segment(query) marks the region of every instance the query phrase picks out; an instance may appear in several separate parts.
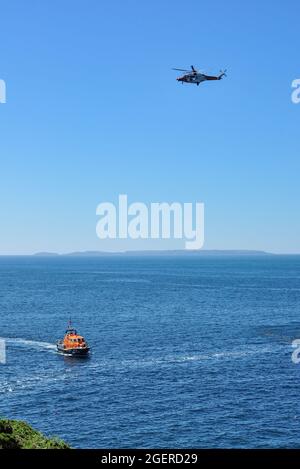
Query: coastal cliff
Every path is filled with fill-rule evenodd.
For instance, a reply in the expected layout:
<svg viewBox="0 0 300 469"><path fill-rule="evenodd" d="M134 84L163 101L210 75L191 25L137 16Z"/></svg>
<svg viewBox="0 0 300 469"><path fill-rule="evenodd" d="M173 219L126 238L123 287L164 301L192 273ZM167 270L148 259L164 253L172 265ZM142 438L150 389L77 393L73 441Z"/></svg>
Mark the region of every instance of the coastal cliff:
<svg viewBox="0 0 300 469"><path fill-rule="evenodd" d="M62 441L56 438L48 438L39 432L33 429L31 426L24 422L15 420L6 420L0 419L0 449L71 449L68 445Z"/></svg>

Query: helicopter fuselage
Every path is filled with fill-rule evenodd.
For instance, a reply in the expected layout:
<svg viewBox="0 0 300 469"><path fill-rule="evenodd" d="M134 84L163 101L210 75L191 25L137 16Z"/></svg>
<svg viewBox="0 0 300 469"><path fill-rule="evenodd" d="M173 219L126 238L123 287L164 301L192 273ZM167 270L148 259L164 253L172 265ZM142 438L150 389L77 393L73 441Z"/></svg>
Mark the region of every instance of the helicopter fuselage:
<svg viewBox="0 0 300 469"><path fill-rule="evenodd" d="M220 77L216 77L208 76L204 74L200 73L189 73L177 78L177 81L184 83L188 83L195 84L199 85L201 83L208 80L218 80L219 78Z"/></svg>

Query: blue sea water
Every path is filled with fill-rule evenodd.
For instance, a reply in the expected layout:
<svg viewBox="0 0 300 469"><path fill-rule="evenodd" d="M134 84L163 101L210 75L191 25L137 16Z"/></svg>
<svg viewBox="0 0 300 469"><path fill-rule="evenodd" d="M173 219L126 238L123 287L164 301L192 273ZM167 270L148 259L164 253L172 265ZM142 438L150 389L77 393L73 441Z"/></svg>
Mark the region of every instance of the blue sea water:
<svg viewBox="0 0 300 469"><path fill-rule="evenodd" d="M291 361L292 341L300 336L300 256L224 257L120 257L95 258L58 257L54 258L24 257L0 257L0 336L7 342L7 365L0 365L0 415L25 420L48 435L57 435L77 448L189 447L206 448L299 448L300 402L299 396L300 366ZM56 354L54 343L63 335L70 315L74 324L87 339L93 349L90 359L71 359Z"/></svg>

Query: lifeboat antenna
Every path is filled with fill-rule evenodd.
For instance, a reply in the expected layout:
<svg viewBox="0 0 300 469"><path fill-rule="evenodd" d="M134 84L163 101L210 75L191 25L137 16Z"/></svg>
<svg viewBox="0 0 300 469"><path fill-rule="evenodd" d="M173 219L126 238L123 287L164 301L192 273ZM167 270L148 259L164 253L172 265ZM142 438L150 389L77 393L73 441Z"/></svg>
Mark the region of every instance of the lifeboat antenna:
<svg viewBox="0 0 300 469"><path fill-rule="evenodd" d="M72 321L70 316L68 323L67 330L68 331L72 329Z"/></svg>

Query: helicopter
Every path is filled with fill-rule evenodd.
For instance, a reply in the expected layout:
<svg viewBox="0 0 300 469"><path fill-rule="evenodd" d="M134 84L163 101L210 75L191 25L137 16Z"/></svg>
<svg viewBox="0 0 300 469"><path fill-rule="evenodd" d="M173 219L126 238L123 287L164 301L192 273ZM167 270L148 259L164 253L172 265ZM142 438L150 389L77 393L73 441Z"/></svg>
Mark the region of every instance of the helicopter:
<svg viewBox="0 0 300 469"><path fill-rule="evenodd" d="M222 71L221 69L220 74L221 75L215 76L210 76L196 70L192 64L191 66L191 71L185 69L173 68L173 70L181 71L186 72L183 76L177 78L177 81L183 83L181 84L186 83L195 84L199 87L199 84L205 81L211 81L220 80L225 76L226 78L226 72L227 70Z"/></svg>

